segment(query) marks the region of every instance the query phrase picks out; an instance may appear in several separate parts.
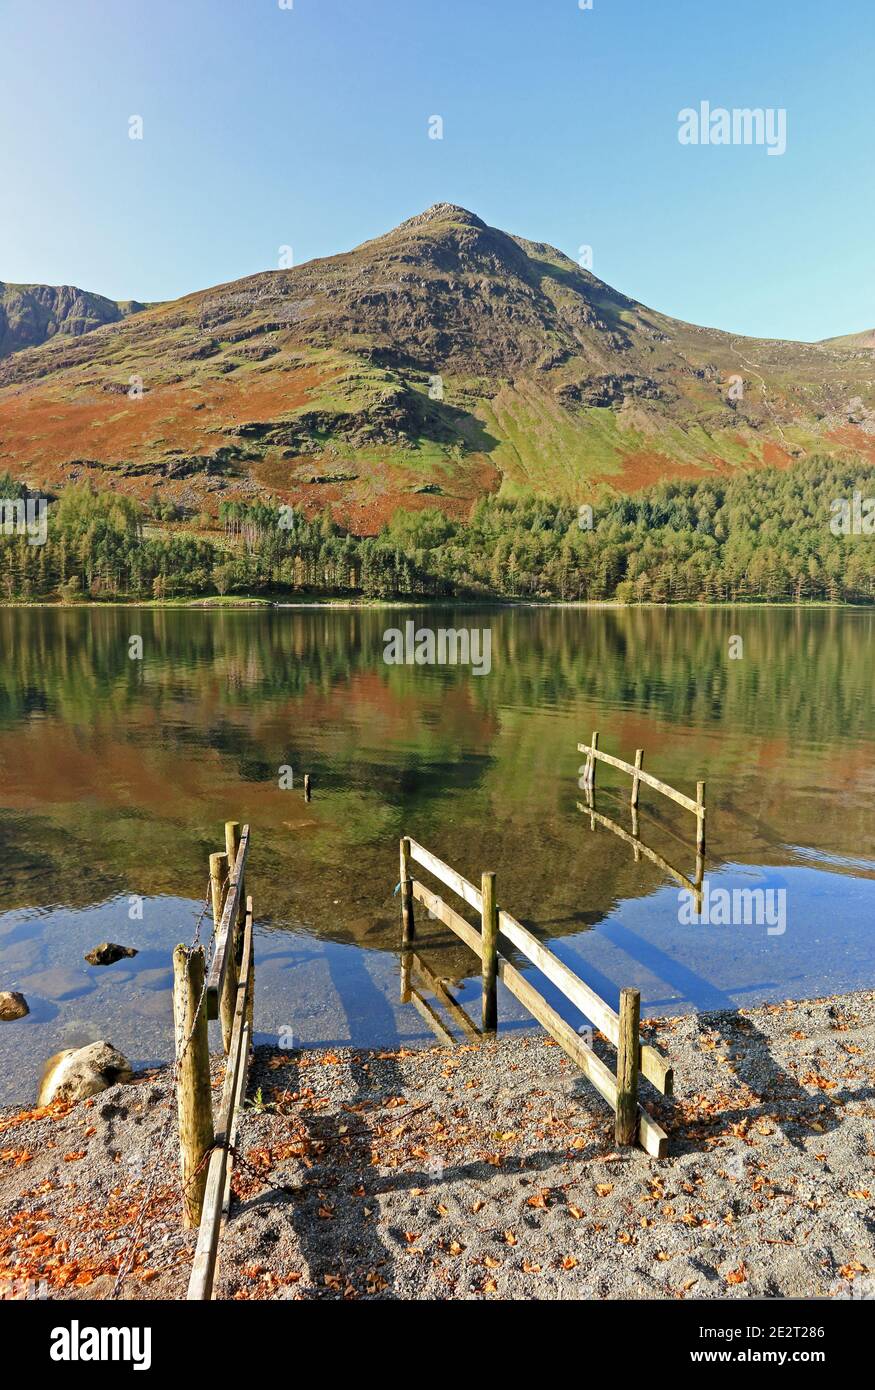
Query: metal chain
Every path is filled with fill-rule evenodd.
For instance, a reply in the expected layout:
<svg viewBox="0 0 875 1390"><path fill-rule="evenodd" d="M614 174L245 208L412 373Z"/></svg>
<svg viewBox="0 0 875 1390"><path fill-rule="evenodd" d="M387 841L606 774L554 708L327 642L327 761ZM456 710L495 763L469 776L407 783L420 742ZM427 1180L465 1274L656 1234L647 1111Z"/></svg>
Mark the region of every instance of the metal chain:
<svg viewBox="0 0 875 1390"><path fill-rule="evenodd" d="M292 1188L286 1185L274 1182L256 1169L242 1154L236 1145L227 1145L229 1155L233 1158L238 1167L245 1169L250 1175L272 1190L292 1196L296 1196L300 1194L301 1188Z"/></svg>

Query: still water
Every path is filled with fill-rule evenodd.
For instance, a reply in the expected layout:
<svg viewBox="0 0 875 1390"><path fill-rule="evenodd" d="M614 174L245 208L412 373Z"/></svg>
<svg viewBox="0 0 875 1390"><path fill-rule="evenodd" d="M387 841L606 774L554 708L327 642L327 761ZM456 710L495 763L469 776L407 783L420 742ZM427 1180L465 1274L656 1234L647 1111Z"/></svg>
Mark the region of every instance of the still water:
<svg viewBox="0 0 875 1390"><path fill-rule="evenodd" d="M613 1003L624 984L641 987L643 1012L656 1014L871 988L875 971L875 774L872 757L874 613L860 610L365 610L310 608L261 611L3 610L0 614L0 989L21 989L32 1007L26 1021L0 1024L0 1101L33 1098L44 1059L59 1049L107 1036L137 1064L166 1058L172 1045L169 956L175 942L189 938L206 888L208 854L223 847L222 822L234 818L253 827L249 879L257 920L256 1040L367 1045L427 1039L418 1013L398 1002L398 839L408 833L477 882L482 869L496 870L499 900ZM698 779L708 783L708 886L780 890L786 928L690 924L679 920L679 888L662 870L581 809L579 743L597 729L604 750L630 760L643 747L647 770L691 795ZM491 629L491 670L479 676L462 666L389 665L382 634L414 616L419 626ZM643 788L640 837L686 876L694 874L693 817ZM423 957L477 1011L472 956L425 921ZM600 766L595 808L628 832L629 779ZM138 956L103 969L85 964L84 952L106 939L139 948ZM520 1008L504 993L498 1002L502 1027L525 1027ZM303 772L313 775L313 800L302 799ZM744 656L730 658L730 638L741 636ZM142 638L142 659L130 656L134 636Z"/></svg>

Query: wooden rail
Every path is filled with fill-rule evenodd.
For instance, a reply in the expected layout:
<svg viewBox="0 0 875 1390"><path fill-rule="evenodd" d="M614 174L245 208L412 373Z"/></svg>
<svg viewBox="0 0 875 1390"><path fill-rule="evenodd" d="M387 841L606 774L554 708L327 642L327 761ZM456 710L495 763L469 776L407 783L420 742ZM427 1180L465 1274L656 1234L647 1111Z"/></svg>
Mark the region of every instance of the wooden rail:
<svg viewBox="0 0 875 1390"><path fill-rule="evenodd" d="M245 825L240 837L235 859L231 861L230 876L221 919L216 929L216 945L207 983L208 1019L215 1019L219 1017L220 998L226 994L233 994L232 983L235 987L236 963L233 950L237 924L240 917L244 890L244 872L249 850L249 826ZM236 823L230 822L228 826L232 829Z"/></svg>
<svg viewBox="0 0 875 1390"><path fill-rule="evenodd" d="M229 1209L233 1149L240 1109L246 1089L253 1028L254 964L253 897L243 898L244 876L250 840L249 827L228 821L225 826L226 851L210 855L210 883L216 949L208 978L204 978L204 947L179 945L174 952L174 1011L176 1020L177 1098L185 1226L197 1226L198 1236L187 1296L191 1301L211 1298L222 1222ZM220 1016L226 1064L218 1121L214 1128L207 1017Z"/></svg>
<svg viewBox="0 0 875 1390"><path fill-rule="evenodd" d="M602 762L629 774L633 780L631 799L632 808L637 809L639 802L639 789L642 782L697 816L696 848L699 853L704 853L706 813L704 780L697 782L697 794L695 800L643 770L644 750L636 750L635 763L631 764L621 759L602 751L598 746L599 732L593 731L591 744L577 744L578 751L588 754L583 770L583 786L592 790L595 786L595 771L597 762Z"/></svg>
<svg viewBox="0 0 875 1390"><path fill-rule="evenodd" d="M218 1123L207 1172L206 1185L197 1243L187 1294L188 1300L209 1300L212 1295L222 1217L229 1205L232 1158L230 1148L236 1134L236 1117L245 1092L251 1039L251 1023L248 1017L254 968L253 923L253 901L251 895L246 902L241 964L237 982L231 1043L228 1055Z"/></svg>
<svg viewBox="0 0 875 1390"><path fill-rule="evenodd" d="M636 1138L650 1155L664 1157L668 1136L637 1102L638 1070L664 1095L673 1093L673 1069L656 1049L640 1043L637 1010L630 1007L618 1014L510 914L494 905L489 890L479 889L413 839L401 840L402 897L402 946L409 955L415 934L414 899L457 935L482 960L484 1033L493 1029L495 978L499 979L565 1051L617 1113L617 1142L627 1143ZM558 988L618 1049L618 1073L617 1077L506 957L498 939L494 946L483 924L495 909L498 937L510 942ZM481 914L480 931L409 873L411 861L419 864ZM484 887L491 880L494 894L494 876L484 874ZM623 997L637 995L637 991L623 991ZM630 1132L629 1115L634 1117Z"/></svg>

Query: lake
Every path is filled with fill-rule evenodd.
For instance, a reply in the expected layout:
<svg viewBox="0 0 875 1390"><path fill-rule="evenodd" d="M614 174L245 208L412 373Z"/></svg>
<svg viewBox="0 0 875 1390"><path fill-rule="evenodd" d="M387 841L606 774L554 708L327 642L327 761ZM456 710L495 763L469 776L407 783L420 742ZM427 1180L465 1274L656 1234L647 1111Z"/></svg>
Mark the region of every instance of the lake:
<svg viewBox="0 0 875 1390"><path fill-rule="evenodd" d="M875 917L872 612L864 610L483 608L396 611L315 607L260 610L0 609L0 989L20 988L33 1010L22 1022L0 1024L0 1101L33 1099L44 1060L60 1048L107 1036L137 1064L166 1059L172 1047L169 957L174 943L190 938L207 885L208 854L222 848L225 819L251 823L249 882L257 917L256 1041L367 1045L430 1040L418 1013L399 1002L398 840L408 833L478 883L482 869L496 870L499 900L613 1003L625 984L641 988L643 1013L656 1014L813 996L873 986L872 928ZM707 781L709 890L761 888L783 904L783 927L685 922L673 878L584 810L577 747L596 728L602 749L629 760L642 747L647 770L693 796L697 779ZM489 630L489 666L388 664L384 631L416 627ZM639 836L688 878L695 869L694 820L686 811L643 787ZM470 953L423 920L423 956L477 1014L479 989ZM600 766L595 805L599 815L629 832L629 778ZM107 968L87 966L83 953L105 939L137 947L139 955ZM503 1028L527 1027L521 1008L502 991L498 1005ZM313 777L313 800L302 798L303 772Z"/></svg>

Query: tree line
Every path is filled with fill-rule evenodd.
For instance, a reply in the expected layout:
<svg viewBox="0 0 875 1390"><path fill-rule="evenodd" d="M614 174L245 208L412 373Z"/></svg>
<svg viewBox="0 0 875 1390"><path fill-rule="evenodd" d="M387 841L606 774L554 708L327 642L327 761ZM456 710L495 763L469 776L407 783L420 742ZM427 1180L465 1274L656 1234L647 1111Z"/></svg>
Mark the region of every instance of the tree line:
<svg viewBox="0 0 875 1390"><path fill-rule="evenodd" d="M875 598L875 539L864 523L871 514L858 500L875 498L875 468L814 458L793 466L655 485L631 497L608 497L589 508L535 498L488 497L479 501L466 521L453 521L437 509L398 512L376 537L354 537L325 514L309 520L286 505L222 503L219 515L220 533L163 518L157 527L155 502L147 510L127 497L74 483L49 502L46 544L12 524L9 508L0 535L0 596L7 601L194 597L204 595L360 595L370 598L515 598L673 603L679 602L828 600L870 604ZM0 475L0 500L28 499L26 487ZM834 524L837 511L854 520L843 528Z"/></svg>

